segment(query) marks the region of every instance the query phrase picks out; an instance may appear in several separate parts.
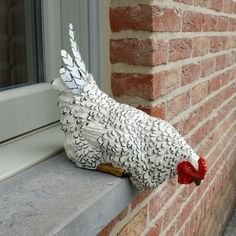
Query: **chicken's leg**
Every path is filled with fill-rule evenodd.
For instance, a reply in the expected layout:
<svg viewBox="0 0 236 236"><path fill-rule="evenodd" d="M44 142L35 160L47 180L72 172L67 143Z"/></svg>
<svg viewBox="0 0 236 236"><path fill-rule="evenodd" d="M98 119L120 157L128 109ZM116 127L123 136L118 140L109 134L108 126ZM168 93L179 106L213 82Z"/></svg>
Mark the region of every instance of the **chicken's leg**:
<svg viewBox="0 0 236 236"><path fill-rule="evenodd" d="M113 167L112 164L106 163L102 163L98 165L96 169L99 171L107 173L120 177L128 177L128 173L123 169L119 167Z"/></svg>

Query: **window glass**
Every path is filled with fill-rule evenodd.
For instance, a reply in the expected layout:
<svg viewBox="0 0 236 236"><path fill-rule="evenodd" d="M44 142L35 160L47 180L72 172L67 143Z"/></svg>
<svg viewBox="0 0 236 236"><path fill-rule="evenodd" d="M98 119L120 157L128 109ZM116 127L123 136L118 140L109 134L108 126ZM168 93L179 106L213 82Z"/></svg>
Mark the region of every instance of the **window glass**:
<svg viewBox="0 0 236 236"><path fill-rule="evenodd" d="M41 26L40 13L41 15L40 1L20 0L0 0L0 90L12 88L18 86L38 83L43 81L42 68L42 64L40 52L42 51L41 44Z"/></svg>

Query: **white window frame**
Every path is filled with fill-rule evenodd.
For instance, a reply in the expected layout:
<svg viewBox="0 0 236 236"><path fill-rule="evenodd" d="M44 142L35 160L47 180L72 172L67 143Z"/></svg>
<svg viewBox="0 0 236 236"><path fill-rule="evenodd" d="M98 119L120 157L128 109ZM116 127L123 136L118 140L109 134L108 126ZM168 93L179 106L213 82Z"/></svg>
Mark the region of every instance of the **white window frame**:
<svg viewBox="0 0 236 236"><path fill-rule="evenodd" d="M81 47L81 51L89 70L93 72L98 80L98 84L106 91L110 90L104 75L107 74L106 78L109 78L108 51L108 36L105 41L103 36L108 33L103 31L106 26L104 20L108 21L108 16L105 12L109 1L85 0L81 2L74 0L67 1L63 0L43 0L43 9L42 13L44 41L44 56L46 83L44 83L7 90L0 93L0 142L9 139L9 141L0 144L0 181L27 168L49 157L62 150L63 144L63 134L59 129L58 125L53 124L43 128L38 128L56 122L59 118L59 111L57 105L58 93L52 89L50 83L54 78L58 77L58 70L61 66L60 51L62 47L69 51L68 27L69 23L73 23L79 39L79 44L86 45ZM79 25L78 22L82 23L81 16L90 30L89 34L83 25ZM11 137L22 134L23 132L28 134L21 136L16 139L11 139ZM85 15L90 12L90 19ZM79 15L77 13L79 9L81 11ZM92 35L93 40L89 41ZM33 130L37 130L31 133L28 133ZM87 9L87 11L81 10L82 9Z"/></svg>
<svg viewBox="0 0 236 236"><path fill-rule="evenodd" d="M24 86L12 89L7 90L0 92L0 142L7 140L22 134L54 122L59 119L59 115L58 108L53 104L57 104L57 92L52 90L51 86L48 82L50 82L49 77L46 78L46 83L42 83L28 86ZM53 61L57 67L59 59Z"/></svg>

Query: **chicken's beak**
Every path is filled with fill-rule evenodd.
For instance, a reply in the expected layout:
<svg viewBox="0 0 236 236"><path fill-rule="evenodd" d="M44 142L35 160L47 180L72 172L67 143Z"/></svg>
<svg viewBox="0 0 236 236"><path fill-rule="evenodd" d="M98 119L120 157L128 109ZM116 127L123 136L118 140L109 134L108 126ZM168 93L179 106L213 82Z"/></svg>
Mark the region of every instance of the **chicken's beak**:
<svg viewBox="0 0 236 236"><path fill-rule="evenodd" d="M198 177L193 177L193 180L197 187L198 186L201 184L201 179L197 178Z"/></svg>

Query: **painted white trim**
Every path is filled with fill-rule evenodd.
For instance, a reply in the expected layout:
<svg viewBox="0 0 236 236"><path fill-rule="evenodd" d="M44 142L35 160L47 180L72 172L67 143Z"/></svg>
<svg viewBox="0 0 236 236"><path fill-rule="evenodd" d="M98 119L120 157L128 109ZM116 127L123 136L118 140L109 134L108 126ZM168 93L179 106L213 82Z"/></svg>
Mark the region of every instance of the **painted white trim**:
<svg viewBox="0 0 236 236"><path fill-rule="evenodd" d="M111 94L110 82L111 68L109 50L109 41L111 36L111 32L109 24L109 9L110 1L108 0L99 1L95 0L87 0L88 8L88 15L89 21L88 19L89 35L89 68L93 74L100 88L106 92L106 93Z"/></svg>
<svg viewBox="0 0 236 236"><path fill-rule="evenodd" d="M71 53L70 44L68 30L69 32L69 24L72 23L74 27L75 32L77 41L81 52L82 57L85 62L87 68L89 64L88 59L89 44L88 35L88 14L87 16L88 10L87 1L76 0L72 0L68 1L61 0L61 30L62 36L61 34L62 42L62 49L65 49L70 55Z"/></svg>
<svg viewBox="0 0 236 236"><path fill-rule="evenodd" d="M51 88L50 84L44 83L34 85L21 87L0 92L0 142L14 137L34 129L41 127L59 120L59 110L57 106L58 94ZM60 5L57 0L53 0L49 1L43 0L43 29L45 33L44 36L44 45L45 51L44 53L45 61L46 81L49 82L55 78L58 74L58 69L61 63L60 61L61 37L60 31L58 32L58 26L60 26Z"/></svg>
<svg viewBox="0 0 236 236"><path fill-rule="evenodd" d="M89 46L90 44L89 51L89 66L90 74L91 72L94 76L98 84L101 80L100 75L101 68L100 67L101 62L100 58L101 48L101 34L100 29L101 25L100 18L100 12L98 11L100 2L95 0L89 0L87 1L88 7L88 28L90 29L88 32Z"/></svg>
<svg viewBox="0 0 236 236"><path fill-rule="evenodd" d="M58 125L52 127L47 129L40 132L35 133L34 135L30 135L15 141L7 144L0 147L0 181L4 180L46 159L49 158L63 150L63 132L60 130Z"/></svg>
<svg viewBox="0 0 236 236"><path fill-rule="evenodd" d="M49 0L43 0L42 6L43 30L44 36L43 40L44 56L44 62L46 81L49 82L59 76L58 70L61 65L60 49L69 47L68 28L69 23L72 22L78 35L80 48L87 65L95 71L95 75L99 80L100 88L104 86L104 75L109 77L110 73L107 73L107 64L109 61L109 40L106 33L108 21L108 14L109 0L105 0L99 3L94 0L87 1L71 0L69 5L67 1ZM57 105L58 95L56 91L52 90L51 85L47 83L42 83L9 90L0 93L0 111L5 111L0 113L0 142L15 136L43 126L59 119L59 114ZM17 140L13 140L0 146L0 180L7 178L45 159L50 157L62 149L63 134L56 126L33 134L31 133L26 137L20 136ZM87 33L90 27L91 34ZM107 40L103 40L105 36ZM88 61L89 55L91 59Z"/></svg>
<svg viewBox="0 0 236 236"><path fill-rule="evenodd" d="M59 76L59 69L61 65L61 61L60 52L62 46L61 33L61 6L60 1L56 0L42 0L42 26L43 38L44 60L45 81L50 82L54 79Z"/></svg>
<svg viewBox="0 0 236 236"><path fill-rule="evenodd" d="M62 44L62 48L66 50L67 52L71 52L69 43L68 28L69 23L73 24L80 49L82 56L89 71L94 74L95 79L100 87L106 91L106 92L110 91L110 80L105 79L110 76L109 51L109 29L110 31L109 22L109 17L108 13L109 5L109 1L107 0L100 1L94 0L82 1L84 0L70 0L69 4L65 1L61 1L61 20Z"/></svg>
<svg viewBox="0 0 236 236"><path fill-rule="evenodd" d="M52 89L50 84L44 83L28 86L24 86L19 88L3 91L0 94L0 142L30 131L31 130L36 129L50 123L54 122L59 119L59 110L57 106L58 97L58 93Z"/></svg>

